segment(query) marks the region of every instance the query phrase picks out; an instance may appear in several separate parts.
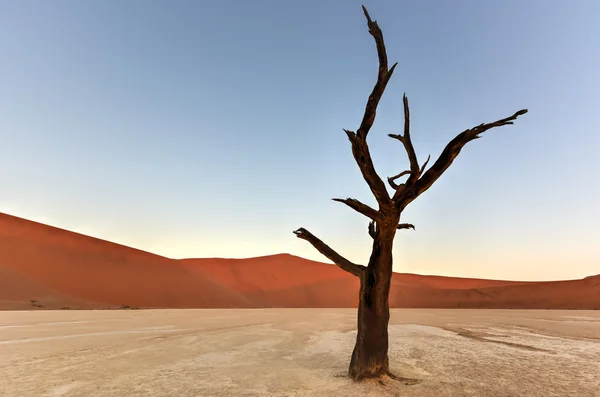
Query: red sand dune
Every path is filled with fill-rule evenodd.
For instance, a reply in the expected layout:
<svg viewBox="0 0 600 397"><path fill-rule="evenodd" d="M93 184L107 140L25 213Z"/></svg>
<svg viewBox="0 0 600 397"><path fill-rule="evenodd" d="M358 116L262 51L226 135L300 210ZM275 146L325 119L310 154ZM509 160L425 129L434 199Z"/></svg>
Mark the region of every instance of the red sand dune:
<svg viewBox="0 0 600 397"><path fill-rule="evenodd" d="M0 213L0 309L58 308L117 308L122 306L162 308L295 307L356 307L359 280L334 266L284 254L245 259L196 259L174 260L113 243ZM581 280L548 282L519 282L458 278L395 273L390 298L391 307L591 309L600 309L600 275Z"/></svg>

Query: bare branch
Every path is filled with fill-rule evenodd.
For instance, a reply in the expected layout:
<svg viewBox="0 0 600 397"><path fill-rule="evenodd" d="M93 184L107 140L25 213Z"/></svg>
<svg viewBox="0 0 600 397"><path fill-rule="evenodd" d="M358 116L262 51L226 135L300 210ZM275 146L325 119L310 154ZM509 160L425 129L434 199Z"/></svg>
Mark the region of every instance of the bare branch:
<svg viewBox="0 0 600 397"><path fill-rule="evenodd" d="M355 264L346 259L340 255L318 238L304 228L300 228L293 233L298 237L305 240L312 244L318 251L333 262L342 269L360 278L366 268L364 266Z"/></svg>
<svg viewBox="0 0 600 397"><path fill-rule="evenodd" d="M410 133L410 113L409 109L408 100L405 93L403 97L404 113L404 135L394 134L388 134L389 137L399 140L403 145L407 153L410 162L411 180L418 174L419 170L419 166L415 150L411 140Z"/></svg>
<svg viewBox="0 0 600 397"><path fill-rule="evenodd" d="M411 229L415 230L415 226L411 224L407 223L400 223L397 227L397 229L407 229L411 228Z"/></svg>
<svg viewBox="0 0 600 397"><path fill-rule="evenodd" d="M506 125L511 125L518 117L527 113L527 108L517 112L511 116L491 123L485 123L464 131L458 135L448 143L435 163L413 185L406 188L401 192L397 191L393 198L398 209L402 210L411 202L424 192L429 189L432 185L450 166L465 145L472 140L480 138L480 134L490 129Z"/></svg>
<svg viewBox="0 0 600 397"><path fill-rule="evenodd" d="M405 123L404 124L404 134L402 142L405 148L410 162L410 166L412 174L410 179L415 179L415 175L417 175L419 170L419 165L414 147L413 146L410 135L410 114L408 100L405 93L403 96L404 116Z"/></svg>
<svg viewBox="0 0 600 397"><path fill-rule="evenodd" d="M429 161L430 161L431 155L430 156L429 154L427 159L421 167L419 171L419 178L423 173L423 172L425 169Z"/></svg>
<svg viewBox="0 0 600 397"><path fill-rule="evenodd" d="M351 143L353 157L354 157L363 177L380 206L388 206L391 204L391 200L384 183L375 170L367 142L359 137L354 132L344 129Z"/></svg>
<svg viewBox="0 0 600 397"><path fill-rule="evenodd" d="M356 133L348 130L344 130L346 133L352 145L352 152L363 177L376 199L380 207L389 207L392 203L390 196L383 181L376 171L370 154L366 139L369 132L375 120L377 107L382 97L388 82L392 75L397 64L388 69L388 60L382 32L377 23L371 19L365 7L363 5L363 11L367 20L369 32L375 40L379 63L378 74L377 81L368 99L363 117L360 125Z"/></svg>
<svg viewBox="0 0 600 397"><path fill-rule="evenodd" d="M380 212L365 204L355 199L351 198L342 199L340 198L333 198L332 201L340 202L345 204L356 211L364 215L373 220L379 219L381 215Z"/></svg>
<svg viewBox="0 0 600 397"><path fill-rule="evenodd" d="M394 134L388 134L389 137L399 140L403 145L408 156L410 167L410 171L404 171L403 175L410 174L405 184L398 185L390 183L395 190L394 198L398 197L399 194L409 186L415 183L418 179L427 162L421 167L420 167L410 134L410 113L408 101L405 93L403 97L404 115L404 135ZM393 177L392 180L397 178Z"/></svg>
<svg viewBox="0 0 600 397"><path fill-rule="evenodd" d="M388 182L393 189L396 190L402 185L397 185L394 181L402 176L410 174L411 172L410 170L406 170L392 177L389 177L387 178Z"/></svg>
<svg viewBox="0 0 600 397"><path fill-rule="evenodd" d="M383 34L376 21L372 21L366 9L363 5L363 11L367 20L369 32L373 37L376 43L379 62L378 79L368 100L363 118L360 127L356 134L364 140L373 124L375 118L377 106L382 96L386 86L397 64L396 62L388 71L388 63L387 54L383 38Z"/></svg>
<svg viewBox="0 0 600 397"><path fill-rule="evenodd" d="M405 175L410 175L412 174L411 170L406 170L392 177L387 178L390 185L396 192L394 196L399 195L409 181L405 183L399 185L394 182L396 178L397 179ZM427 159L425 162L420 168L418 171L416 179L418 179L423 173L423 172L427 165L430 159L429 155Z"/></svg>

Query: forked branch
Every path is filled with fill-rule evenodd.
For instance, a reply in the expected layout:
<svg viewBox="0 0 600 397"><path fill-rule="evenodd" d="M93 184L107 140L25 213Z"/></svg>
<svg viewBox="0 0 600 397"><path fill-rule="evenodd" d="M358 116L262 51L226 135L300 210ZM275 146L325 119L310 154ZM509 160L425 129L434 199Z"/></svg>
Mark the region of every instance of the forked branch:
<svg viewBox="0 0 600 397"><path fill-rule="evenodd" d="M470 129L464 131L458 135L448 143L437 160L413 185L394 195L394 201L398 209L402 210L411 202L424 192L429 189L432 185L450 166L465 145L472 140L480 138L480 134L490 129L506 125L511 125L518 117L527 113L527 109L522 109L511 116L491 123L484 123Z"/></svg>
<svg viewBox="0 0 600 397"><path fill-rule="evenodd" d="M401 177L406 175L410 175L411 171L409 170L405 170L396 175L392 177L389 177L387 178L388 182L392 188L392 189L397 190L401 185L396 184L395 181L396 179L401 178Z"/></svg>
<svg viewBox="0 0 600 397"><path fill-rule="evenodd" d="M421 167L419 171L419 178L422 175L426 167L430 160L431 156L429 154L427 159Z"/></svg>
<svg viewBox="0 0 600 397"><path fill-rule="evenodd" d="M412 175L412 171L410 170L406 170L392 177L387 178L388 182L393 189L397 192L407 184L410 180L414 178L409 178L409 180L405 183L399 185L395 183L395 180L402 177L403 176L408 175ZM417 173L417 176L415 180L419 178L423 173L427 165L430 160L430 154L427 159L424 163L419 169ZM394 193L396 194L394 195L398 194L400 193Z"/></svg>
<svg viewBox="0 0 600 397"><path fill-rule="evenodd" d="M312 244L318 251L333 262L342 269L360 278L366 268L361 265L355 264L340 255L318 238L304 228L300 228L294 231L297 237L305 240Z"/></svg>
<svg viewBox="0 0 600 397"><path fill-rule="evenodd" d="M418 174L419 169L419 165L414 147L411 140L410 131L410 114L408 100L405 93L403 96L404 116L404 131L403 135L393 134L387 134L392 138L399 140L403 145L409 158L411 175L411 179Z"/></svg>
<svg viewBox="0 0 600 397"><path fill-rule="evenodd" d="M389 137L399 140L403 145L408 157L410 165L410 169L402 172L395 176L387 178L390 185L395 191L393 199L396 199L401 193L404 190L417 181L421 176L429 161L429 157L421 167L419 164L418 159L410 135L410 113L408 101L405 93L403 97L404 115L404 131L403 135L395 134L388 134ZM410 175L405 183L399 185L394 182L395 180L404 175Z"/></svg>

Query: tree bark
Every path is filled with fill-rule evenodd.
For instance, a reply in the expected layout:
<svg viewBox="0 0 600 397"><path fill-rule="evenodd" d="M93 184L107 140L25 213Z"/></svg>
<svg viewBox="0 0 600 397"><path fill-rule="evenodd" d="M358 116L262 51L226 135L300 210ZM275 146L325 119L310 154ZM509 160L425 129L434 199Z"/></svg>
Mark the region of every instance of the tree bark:
<svg viewBox="0 0 600 397"><path fill-rule="evenodd" d="M355 380L378 377L389 374L388 342L388 325L390 316L389 305L389 295L392 272L392 250L395 228L391 226L378 228L373 243L373 249L369 264L360 278L360 289L358 315L358 329L356 342L349 369L349 376Z"/></svg>

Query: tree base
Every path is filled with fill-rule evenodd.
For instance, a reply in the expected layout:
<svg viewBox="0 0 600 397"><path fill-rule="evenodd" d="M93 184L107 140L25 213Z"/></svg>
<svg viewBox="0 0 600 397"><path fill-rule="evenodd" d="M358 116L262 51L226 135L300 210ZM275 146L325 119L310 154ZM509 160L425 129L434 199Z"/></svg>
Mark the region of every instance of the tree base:
<svg viewBox="0 0 600 397"><path fill-rule="evenodd" d="M381 371L371 372L366 372L356 373L351 372L348 374L350 378L354 380L355 381L360 381L368 379L376 379L381 378L384 376L388 375L388 371L386 370L379 370Z"/></svg>

